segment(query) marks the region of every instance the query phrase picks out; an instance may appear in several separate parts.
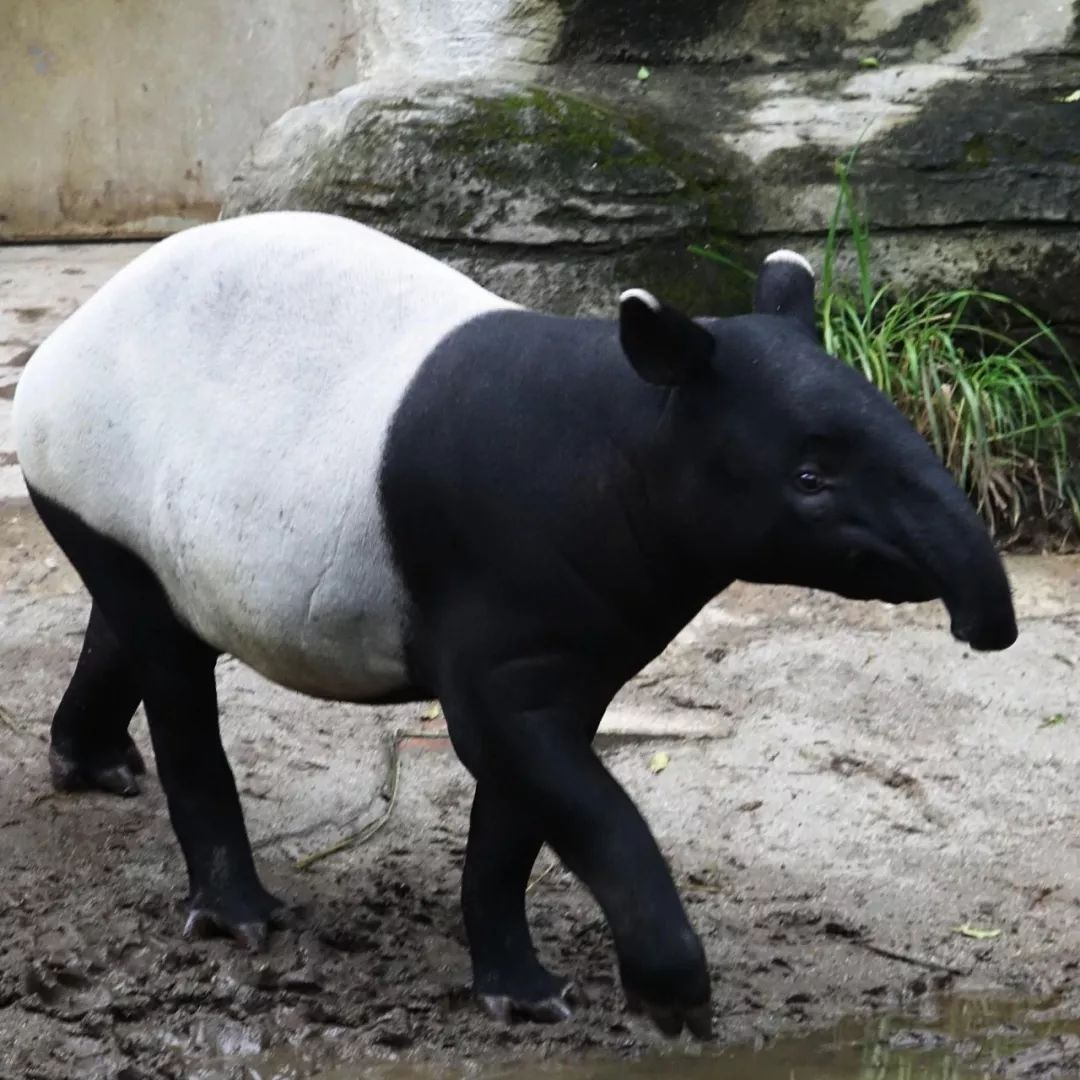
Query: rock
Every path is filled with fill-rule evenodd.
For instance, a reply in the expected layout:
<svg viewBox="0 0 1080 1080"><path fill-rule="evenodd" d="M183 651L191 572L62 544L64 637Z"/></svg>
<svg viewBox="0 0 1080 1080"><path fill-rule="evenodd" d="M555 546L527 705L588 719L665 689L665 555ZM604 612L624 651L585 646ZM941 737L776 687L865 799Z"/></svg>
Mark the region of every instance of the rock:
<svg viewBox="0 0 1080 1080"><path fill-rule="evenodd" d="M322 102L290 111L266 133L229 193L222 216L272 209L306 209L337 213L380 228L447 261L504 296L538 308L568 313L610 312L620 288L647 287L695 312L737 310L746 306L746 279L728 268L690 255L689 243L733 244L748 202L735 155L720 150L707 154L683 145L645 114L544 87L502 83L402 88L359 87Z"/></svg>
<svg viewBox="0 0 1080 1080"><path fill-rule="evenodd" d="M488 78L549 60L558 39L564 13L560 0L366 0L355 5L357 66L368 78L397 78L402 71L424 71L424 77L430 81L467 77L482 69Z"/></svg>
<svg viewBox="0 0 1080 1080"><path fill-rule="evenodd" d="M797 3L790 0L720 0L711 4L693 0L635 0L615 5L606 0L569 0L554 56L559 59L669 63L678 61L764 63L814 60L820 62L851 53L870 51L893 57L918 56L923 59L945 48L956 33L976 18L973 0L931 0L922 4L889 0L819 0L815 3Z"/></svg>
<svg viewBox="0 0 1080 1080"><path fill-rule="evenodd" d="M1029 59L1022 68L944 79L902 108L892 103L893 119L859 146L851 173L861 210L873 237L874 264L878 280L906 287L979 287L1009 295L1053 322L1065 337L1080 344L1080 107L1060 100L1080 83L1080 58ZM754 203L747 216L747 233L760 239L749 247L757 255L781 242L801 248L818 261L837 198L835 162L853 148L838 141L777 149L755 162ZM742 134L731 130L730 143L738 146ZM831 102L843 107L842 91ZM849 97L853 114L859 106Z"/></svg>
<svg viewBox="0 0 1080 1080"><path fill-rule="evenodd" d="M1009 294L1052 322L1080 352L1080 104L1068 99L1080 86L1074 9L1055 0L1034 0L1022 11L1002 0L839 0L797 6L788 0L730 0L708 5L682 0L638 0L618 6L595 0L484 0L476 23L522 41L534 34L535 61L550 53L561 62L534 65L532 80L387 85L384 75L332 98L291 111L267 132L227 198L225 214L284 207L323 209L372 223L445 260L512 300L565 313L609 313L619 288L642 285L698 314L746 310L747 277L687 253L688 244L715 244L749 268L776 246L797 246L819 265L837 197L835 162L859 147L851 177L872 236L876 278L908 288L977 286ZM430 37L432 13L417 9L415 35ZM658 63L645 81L619 61ZM398 76L406 81L424 66L405 63Z"/></svg>
<svg viewBox="0 0 1080 1080"><path fill-rule="evenodd" d="M995 1063L994 1074L1013 1080L1064 1080L1068 1077L1076 1077L1080 1071L1080 1037L1066 1034L1050 1036Z"/></svg>

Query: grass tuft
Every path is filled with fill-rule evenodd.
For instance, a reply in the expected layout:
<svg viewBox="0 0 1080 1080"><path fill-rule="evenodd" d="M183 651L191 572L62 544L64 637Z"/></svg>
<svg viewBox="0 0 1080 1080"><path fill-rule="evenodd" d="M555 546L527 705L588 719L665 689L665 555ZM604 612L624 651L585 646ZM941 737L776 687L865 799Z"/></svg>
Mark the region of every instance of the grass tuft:
<svg viewBox="0 0 1080 1080"><path fill-rule="evenodd" d="M1009 297L979 289L942 289L908 293L878 282L873 272L871 233L858 208L849 174L854 155L836 165L838 193L826 240L823 271L817 304L825 349L860 371L899 406L957 479L993 532L1010 540L1039 516L1065 541L1080 528L1080 477L1069 456L1080 437L1080 372L1052 328L1029 309ZM837 272L838 258L847 246L854 256L854 274L842 279ZM727 259L706 249L696 248L698 255Z"/></svg>

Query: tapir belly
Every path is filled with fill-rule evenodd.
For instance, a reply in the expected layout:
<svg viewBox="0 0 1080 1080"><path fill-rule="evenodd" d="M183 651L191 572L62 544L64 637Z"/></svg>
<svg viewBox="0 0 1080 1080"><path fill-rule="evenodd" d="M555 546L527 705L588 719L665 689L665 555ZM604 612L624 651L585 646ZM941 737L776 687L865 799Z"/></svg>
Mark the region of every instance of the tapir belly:
<svg viewBox="0 0 1080 1080"><path fill-rule="evenodd" d="M407 387L442 338L479 313L511 306L437 261L370 229L321 214L266 214L197 228L164 242L126 268L48 339L30 361L16 394L15 422L20 461L30 485L142 559L161 582L177 615L203 639L287 687L330 698L366 700L392 696L407 685L404 643L407 602L384 527L378 485L385 436Z"/></svg>
<svg viewBox="0 0 1080 1080"><path fill-rule="evenodd" d="M355 482L350 489L332 482L328 491L316 485L306 494L293 487L289 506L282 505L274 491L250 486L234 489L228 522L201 515L181 497L173 511L161 513L145 555L180 617L202 638L280 684L315 696L350 701L379 700L403 689L408 683L404 647L406 598L386 539L374 489Z"/></svg>
<svg viewBox="0 0 1080 1080"><path fill-rule="evenodd" d="M93 490L70 490L50 471L29 470L28 482L144 561L162 586L177 617L202 640L245 663L278 684L319 697L353 701L380 700L408 685L404 648L406 598L384 528L377 489L379 443L352 439L345 460L325 457L298 443L287 447L259 436L274 428L273 420L243 437L217 438L215 451L204 437L138 451L151 466L105 482L98 472ZM177 416L174 405L172 422L198 427L195 416ZM117 442L109 458L119 460L128 447ZM104 513L103 487L117 510ZM210 470L215 478L213 485L194 482ZM255 449L260 469L248 467Z"/></svg>

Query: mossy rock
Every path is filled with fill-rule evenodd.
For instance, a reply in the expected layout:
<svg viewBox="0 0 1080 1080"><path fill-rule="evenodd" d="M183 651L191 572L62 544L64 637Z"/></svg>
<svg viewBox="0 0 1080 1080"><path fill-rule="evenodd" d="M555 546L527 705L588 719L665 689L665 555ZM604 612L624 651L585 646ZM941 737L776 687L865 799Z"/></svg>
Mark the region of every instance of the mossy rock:
<svg viewBox="0 0 1080 1080"><path fill-rule="evenodd" d="M1080 226L1080 103L1067 100L1080 82L1080 58L1032 58L1016 73L950 80L931 90L909 117L859 144L851 173L871 229L892 231L1027 226L1035 229ZM825 230L836 200L835 162L851 151L819 142L777 150L760 163L758 193L748 231L781 231L786 226L805 233ZM792 220L790 206L799 207L799 218Z"/></svg>
<svg viewBox="0 0 1080 1080"><path fill-rule="evenodd" d="M268 131L227 198L224 216L269 209L308 209L340 214L379 227L468 271L486 284L496 280L509 298L537 307L578 312L609 309L615 290L630 284L649 287L698 313L745 305L746 290L741 277L687 253L689 243L733 244L747 196L734 154L706 153L680 143L654 118L536 85L438 86L374 92L357 89L290 112ZM588 272L546 275L536 268L538 264L589 266ZM519 286L499 263L521 267Z"/></svg>
<svg viewBox="0 0 1080 1080"><path fill-rule="evenodd" d="M618 4L605 0L560 0L564 18L554 54L555 58L654 63L689 61L741 61L753 57L780 56L789 59L829 59L856 42L905 55L920 46L944 48L955 33L974 18L973 0L929 0L911 10L896 26L875 33L873 17L864 23L864 14L874 15L867 0L726 0L629 0Z"/></svg>

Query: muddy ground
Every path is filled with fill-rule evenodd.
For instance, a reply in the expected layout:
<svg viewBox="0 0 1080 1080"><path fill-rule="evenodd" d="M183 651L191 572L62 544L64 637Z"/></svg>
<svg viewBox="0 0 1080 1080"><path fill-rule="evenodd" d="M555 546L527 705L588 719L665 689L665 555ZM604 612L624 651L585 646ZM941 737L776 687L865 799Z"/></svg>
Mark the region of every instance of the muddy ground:
<svg viewBox="0 0 1080 1080"><path fill-rule="evenodd" d="M671 860L712 966L718 1039L737 1043L826 1025L843 1016L893 1008L939 989L1001 988L1053 1001L1063 1014L1080 1015L1080 559L1029 557L1010 561L1022 619L1021 640L1005 655L978 656L950 640L941 610L852 604L798 590L736 588L711 607L618 699L601 734L604 757L641 805ZM267 956L252 959L225 941L183 942L183 868L155 778L137 799L51 793L46 768L47 724L77 655L87 604L77 580L24 502L13 501L0 513L0 1078L240 1076L210 1067L221 1057L294 1042L345 1060L373 1055L448 1060L642 1053L664 1042L622 1009L607 931L588 895L544 851L530 900L536 934L549 965L576 977L587 999L573 1021L556 1027L492 1025L472 1003L457 893L472 784L421 707L368 709L313 702L269 686L231 661L221 665L224 730L266 882L298 907L296 928L277 935ZM375 836L299 869L295 862L385 819ZM1001 934L979 941L956 932L964 925ZM649 770L659 750L671 758L663 772ZM142 717L135 736L151 761Z"/></svg>
<svg viewBox="0 0 1080 1080"><path fill-rule="evenodd" d="M136 800L52 794L45 761L49 719L75 661L88 606L77 579L28 509L11 442L9 405L21 368L35 344L143 245L0 248L0 825L0 1078L252 1077L220 1059L298 1043L311 1061L398 1056L433 1062L642 1054L668 1044L623 1011L605 927L587 894L543 852L529 904L541 950L551 967L576 977L587 999L572 1022L556 1027L494 1027L472 1003L457 895L472 784L449 750L440 722L420 707L365 709L314 702L274 688L229 661L220 666L223 727L265 881L298 908L295 929L278 934L268 955L252 959L224 941L183 942L183 866L155 779ZM735 588L710 608L620 697L602 728L602 754L642 807L668 854L711 961L719 1043L754 1042L928 999L937 990L1007 989L1013 996L1051 1002L1053 1013L1080 1017L1080 559L1023 557L1010 560L1021 619L1021 640L1005 654L979 657L949 639L941 609L851 604L797 590ZM1080 1075L1080 1052L1052 1042L1011 1070L1013 1076ZM353 844L300 870L296 863L352 837ZM1000 933L980 940L956 932L961 926ZM671 760L659 774L648 766L659 751ZM135 736L152 763L142 718Z"/></svg>

